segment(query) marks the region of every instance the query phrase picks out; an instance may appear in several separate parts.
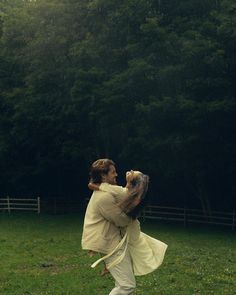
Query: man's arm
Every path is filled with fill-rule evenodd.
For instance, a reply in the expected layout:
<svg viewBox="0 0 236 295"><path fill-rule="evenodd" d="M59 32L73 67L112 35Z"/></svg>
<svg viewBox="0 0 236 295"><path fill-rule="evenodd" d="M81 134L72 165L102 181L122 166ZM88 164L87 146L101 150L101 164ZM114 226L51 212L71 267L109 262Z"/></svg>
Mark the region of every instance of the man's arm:
<svg viewBox="0 0 236 295"><path fill-rule="evenodd" d="M99 187L99 190L101 190L112 194L115 195L127 196L128 192L127 188L117 185L112 185L108 183L101 183Z"/></svg>
<svg viewBox="0 0 236 295"><path fill-rule="evenodd" d="M120 227L124 227L128 225L131 222L132 218L127 216L116 203L114 198L111 194L107 193L104 193L99 202L99 208L100 212L104 218L113 223L117 226Z"/></svg>

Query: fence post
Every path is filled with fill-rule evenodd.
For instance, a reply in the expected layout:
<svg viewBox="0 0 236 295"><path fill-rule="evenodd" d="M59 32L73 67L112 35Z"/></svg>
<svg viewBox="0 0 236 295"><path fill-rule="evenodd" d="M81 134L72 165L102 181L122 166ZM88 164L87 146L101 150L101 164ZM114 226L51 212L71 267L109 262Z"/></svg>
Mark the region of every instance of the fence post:
<svg viewBox="0 0 236 295"><path fill-rule="evenodd" d="M186 227L187 221L186 208L184 206L184 227Z"/></svg>
<svg viewBox="0 0 236 295"><path fill-rule="evenodd" d="M40 197L37 197L37 209L38 207L37 213L40 214Z"/></svg>
<svg viewBox="0 0 236 295"><path fill-rule="evenodd" d="M234 208L233 213L232 219L233 217L232 224L232 230L234 230L235 224L235 210Z"/></svg>
<svg viewBox="0 0 236 295"><path fill-rule="evenodd" d="M8 213L10 213L10 200L8 195L7 197L7 205Z"/></svg>

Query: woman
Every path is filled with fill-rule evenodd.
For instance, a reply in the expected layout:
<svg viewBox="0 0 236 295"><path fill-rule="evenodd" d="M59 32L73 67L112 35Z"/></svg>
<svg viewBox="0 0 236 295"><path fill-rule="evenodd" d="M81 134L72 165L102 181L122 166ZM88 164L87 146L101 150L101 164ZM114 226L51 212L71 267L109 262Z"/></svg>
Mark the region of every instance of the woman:
<svg viewBox="0 0 236 295"><path fill-rule="evenodd" d="M89 188L94 190L98 189L113 194L117 201L117 205L129 216L132 217L132 222L127 227L122 239L116 248L111 252L94 263L91 267L94 267L102 261L105 261L107 269L108 269L119 263L123 258L125 254L125 251L129 251L132 258L133 264L134 274L138 276L147 274L155 270L162 264L166 250L168 246L164 243L147 235L140 230L140 224L137 218L145 203L145 197L148 187L149 177L141 172L131 170L126 173L126 179L127 183L125 187L103 183L99 185L92 183L89 184ZM115 253L118 253L117 258L110 263L108 258Z"/></svg>

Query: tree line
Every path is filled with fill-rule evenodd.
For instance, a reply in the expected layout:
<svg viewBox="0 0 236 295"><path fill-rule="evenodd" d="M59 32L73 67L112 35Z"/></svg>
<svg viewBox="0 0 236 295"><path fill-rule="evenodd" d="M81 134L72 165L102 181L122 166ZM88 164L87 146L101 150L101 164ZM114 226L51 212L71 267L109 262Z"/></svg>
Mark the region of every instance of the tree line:
<svg viewBox="0 0 236 295"><path fill-rule="evenodd" d="M120 183L124 183L124 173L126 169L138 169L150 175L150 186L149 195L152 203L193 207L200 207L205 210L220 209L230 210L235 205L236 131L235 71L236 67L236 6L233 0L119 0L49 0L1 0L0 8L0 194L39 194L46 197L55 194L82 199L89 194L87 189L88 171L91 162L100 157L111 157L117 164Z"/></svg>

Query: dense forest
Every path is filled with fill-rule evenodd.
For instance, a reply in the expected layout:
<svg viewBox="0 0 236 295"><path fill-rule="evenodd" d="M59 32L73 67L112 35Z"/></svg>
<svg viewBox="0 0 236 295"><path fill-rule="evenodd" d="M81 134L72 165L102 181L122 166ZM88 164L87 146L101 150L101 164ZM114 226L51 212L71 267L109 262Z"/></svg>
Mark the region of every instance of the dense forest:
<svg viewBox="0 0 236 295"><path fill-rule="evenodd" d="M0 5L0 195L40 195L47 198L54 194L81 200L89 194L87 187L89 165L98 158L107 157L116 161L120 184L124 184L124 172L128 169L138 169L150 175L150 187L149 196L152 203L203 208L207 210L218 209L230 210L235 206L236 180L236 8L235 0L58 0L1 0Z"/></svg>

